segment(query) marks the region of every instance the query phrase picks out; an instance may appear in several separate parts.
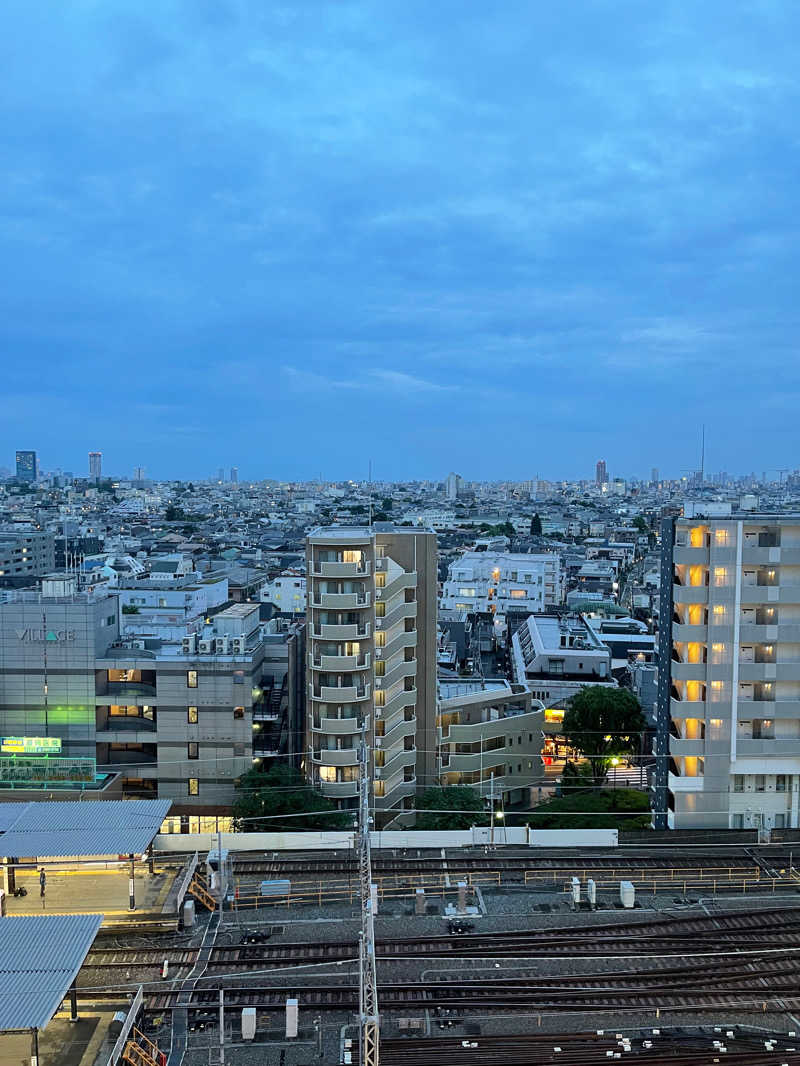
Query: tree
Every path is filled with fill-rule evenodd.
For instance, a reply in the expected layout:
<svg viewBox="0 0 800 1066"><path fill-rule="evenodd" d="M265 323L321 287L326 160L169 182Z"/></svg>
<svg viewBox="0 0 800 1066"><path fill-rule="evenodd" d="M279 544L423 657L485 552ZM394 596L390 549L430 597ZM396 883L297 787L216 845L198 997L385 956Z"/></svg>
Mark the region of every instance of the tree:
<svg viewBox="0 0 800 1066"><path fill-rule="evenodd" d="M466 786L450 786L442 788L428 788L417 800L417 809L416 828L422 830L437 830L468 829L485 818L484 804L480 795L476 790Z"/></svg>
<svg viewBox="0 0 800 1066"><path fill-rule="evenodd" d="M165 510L165 521L170 522L179 521L185 517L184 511L170 503Z"/></svg>
<svg viewBox="0 0 800 1066"><path fill-rule="evenodd" d="M640 739L646 725L638 699L629 690L598 685L584 687L570 699L563 721L562 730L570 745L582 752L592 765L595 785L603 785L613 758L633 754L640 750Z"/></svg>
<svg viewBox="0 0 800 1066"><path fill-rule="evenodd" d="M633 526L643 534L647 534L651 531L646 520L642 515L637 515L633 521Z"/></svg>
<svg viewBox="0 0 800 1066"><path fill-rule="evenodd" d="M387 497L382 500L381 506L381 510L385 512L391 511L393 508L393 503L392 499Z"/></svg>
<svg viewBox="0 0 800 1066"><path fill-rule="evenodd" d="M352 815L338 810L332 802L308 786L300 773L289 766L274 766L265 771L255 768L242 775L236 783L237 796L233 805L234 823L238 831L290 831L343 829L352 827ZM308 817L289 817L304 814Z"/></svg>
<svg viewBox="0 0 800 1066"><path fill-rule="evenodd" d="M541 519L538 513L536 513L531 517L530 530L530 536L542 536L542 524Z"/></svg>

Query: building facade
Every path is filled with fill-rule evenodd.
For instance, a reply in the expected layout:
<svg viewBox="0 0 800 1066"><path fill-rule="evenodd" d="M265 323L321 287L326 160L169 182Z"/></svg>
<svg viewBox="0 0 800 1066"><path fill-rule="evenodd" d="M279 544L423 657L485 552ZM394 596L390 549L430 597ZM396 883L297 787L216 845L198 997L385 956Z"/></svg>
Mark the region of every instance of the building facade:
<svg viewBox="0 0 800 1066"><path fill-rule="evenodd" d="M91 481L99 481L102 476L102 453L98 451L92 451L88 453L88 459L89 477Z"/></svg>
<svg viewBox="0 0 800 1066"><path fill-rule="evenodd" d="M410 820L402 814L413 810L416 790L436 782L436 628L437 546L434 532L378 522L371 528L319 527L307 537L307 697L306 772L310 781L342 806L353 807L357 801L359 782L358 753L362 720L368 723L367 741L374 775L374 805L379 823Z"/></svg>
<svg viewBox="0 0 800 1066"><path fill-rule="evenodd" d="M37 480L38 476L38 463L36 451L30 450L16 450L16 476L17 480L27 482L33 482Z"/></svg>
<svg viewBox="0 0 800 1066"><path fill-rule="evenodd" d="M55 568L55 539L52 533L34 530L21 530L14 532L0 532L0 586L17 587L31 584L35 578L51 573Z"/></svg>
<svg viewBox="0 0 800 1066"><path fill-rule="evenodd" d="M662 528L662 576L658 708L654 812L656 827L778 828L799 826L800 768L800 516L748 515L742 518L666 518Z"/></svg>
<svg viewBox="0 0 800 1066"><path fill-rule="evenodd" d="M611 650L594 632L581 615L534 615L527 618L514 633L512 639L512 665L515 681L529 686L535 699L539 699L548 707L554 704L564 705L565 701L586 686L599 684L616 686L611 671Z"/></svg>
<svg viewBox="0 0 800 1066"><path fill-rule="evenodd" d="M563 573L560 556L556 554L518 554L490 551L468 551L450 565L442 593L442 607L502 615L516 611L528 613L544 611L545 607L562 603L563 597Z"/></svg>

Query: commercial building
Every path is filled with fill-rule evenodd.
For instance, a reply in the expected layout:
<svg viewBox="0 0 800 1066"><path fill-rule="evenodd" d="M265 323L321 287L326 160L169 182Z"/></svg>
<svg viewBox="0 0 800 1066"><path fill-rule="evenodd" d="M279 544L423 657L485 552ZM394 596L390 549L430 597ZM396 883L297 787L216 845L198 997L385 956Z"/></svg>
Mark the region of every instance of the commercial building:
<svg viewBox="0 0 800 1066"><path fill-rule="evenodd" d="M563 597L563 574L560 556L553 554L519 554L491 551L468 551L450 565L442 593L442 607L504 615L510 612L543 612L546 606L561 604Z"/></svg>
<svg viewBox="0 0 800 1066"><path fill-rule="evenodd" d="M512 665L515 681L529 686L535 699L539 699L548 707L556 703L562 704L583 687L596 684L615 685L611 672L611 650L598 637L581 615L558 616L537 614L527 617L512 636Z"/></svg>
<svg viewBox="0 0 800 1066"><path fill-rule="evenodd" d="M607 468L605 460L601 459L596 463L596 469L595 480L597 487L602 488L602 486L608 482Z"/></svg>
<svg viewBox="0 0 800 1066"><path fill-rule="evenodd" d="M656 741L655 813L657 827L778 828L799 826L800 770L800 515L751 515L739 519L722 517L666 519L662 526L661 626L659 649L658 731Z"/></svg>
<svg viewBox="0 0 800 1066"><path fill-rule="evenodd" d="M437 751L439 782L442 786L469 785L486 797L495 796L502 804L529 803L531 789L537 788L545 778L541 756L543 720L543 708L539 701L533 708L530 688L524 684L512 684L506 680L459 679L439 681L439 699L437 719Z"/></svg>
<svg viewBox="0 0 800 1066"><path fill-rule="evenodd" d="M374 803L381 822L403 821L402 813L413 810L416 790L436 782L436 636L437 548L435 532L380 522L369 528L319 527L307 536L308 609L307 614L307 775L323 794L350 808L358 796L358 753L362 720L368 723L367 741L374 769Z"/></svg>
<svg viewBox="0 0 800 1066"><path fill-rule="evenodd" d="M16 477L19 481L30 482L36 481L38 477L38 463L36 451L30 450L16 450Z"/></svg>
<svg viewBox="0 0 800 1066"><path fill-rule="evenodd" d="M90 451L88 454L89 477L91 481L99 481L102 476L102 453L98 451Z"/></svg>
<svg viewBox="0 0 800 1066"><path fill-rule="evenodd" d="M32 579L51 573L55 568L55 537L47 532L32 530L20 530L11 532L0 532L0 587L18 587L31 584Z"/></svg>

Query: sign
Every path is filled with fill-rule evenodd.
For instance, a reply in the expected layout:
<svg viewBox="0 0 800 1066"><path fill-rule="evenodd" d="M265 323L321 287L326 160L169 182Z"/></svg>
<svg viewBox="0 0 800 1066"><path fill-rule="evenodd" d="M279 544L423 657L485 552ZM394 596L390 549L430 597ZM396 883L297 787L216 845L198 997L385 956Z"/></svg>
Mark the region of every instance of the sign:
<svg viewBox="0 0 800 1066"><path fill-rule="evenodd" d="M33 755L60 755L62 747L61 737L2 737L0 741L0 752L8 754Z"/></svg>
<svg viewBox="0 0 800 1066"><path fill-rule="evenodd" d="M67 642L76 640L76 631L73 629L35 629L30 627L25 629L19 629L15 631L17 637L21 642L32 643L57 642Z"/></svg>

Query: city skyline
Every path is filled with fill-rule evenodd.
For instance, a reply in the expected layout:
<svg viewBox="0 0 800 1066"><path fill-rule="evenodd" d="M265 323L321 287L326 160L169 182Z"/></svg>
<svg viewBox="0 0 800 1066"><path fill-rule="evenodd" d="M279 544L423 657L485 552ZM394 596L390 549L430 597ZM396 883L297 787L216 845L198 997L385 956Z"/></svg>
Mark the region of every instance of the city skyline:
<svg viewBox="0 0 800 1066"><path fill-rule="evenodd" d="M313 477L320 462L299 427L310 423L323 432L329 477L350 473L366 442L385 478L430 474L430 457L454 449L475 478L491 477L499 439L510 478L547 466L577 478L602 450L611 471L627 469L649 440L648 464L677 472L695 468L699 425L710 427L709 465L762 470L793 451L800 365L795 355L796 187L795 105L799 12L779 4L650 7L621 2L579 5L569 20L546 8L511 2L499 22L490 9L412 3L375 12L359 3L277 12L252 3L176 6L146 12L120 1L103 8L62 6L46 20L18 0L8 4L2 118L9 133L4 190L3 288L0 339L7 358L0 451L7 455L34 434L41 455L70 454L70 467L82 470L88 445L101 441L107 470L145 466L152 475L197 476L210 433L251 476ZM112 401L100 404L90 383L117 381ZM253 400L260 403L256 433L247 414ZM44 55L49 78L37 76Z"/></svg>

